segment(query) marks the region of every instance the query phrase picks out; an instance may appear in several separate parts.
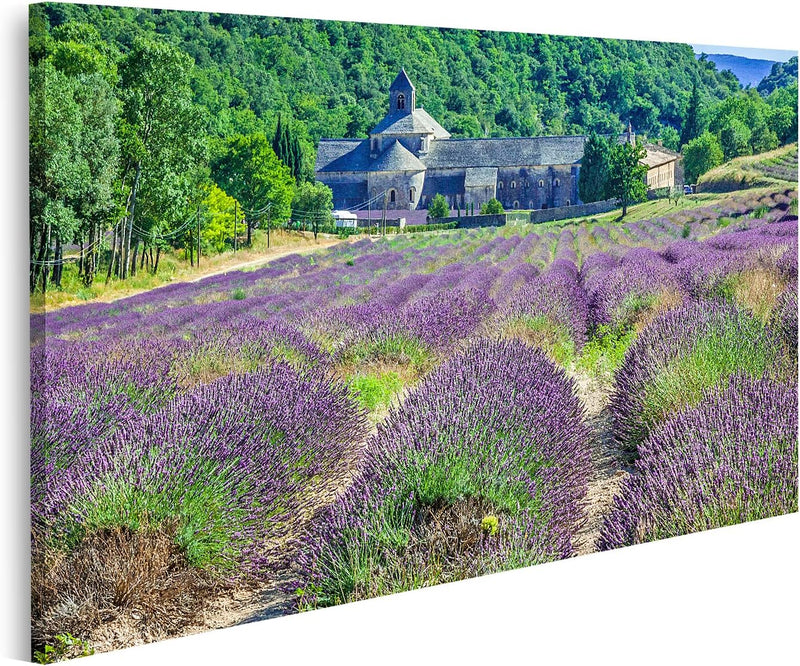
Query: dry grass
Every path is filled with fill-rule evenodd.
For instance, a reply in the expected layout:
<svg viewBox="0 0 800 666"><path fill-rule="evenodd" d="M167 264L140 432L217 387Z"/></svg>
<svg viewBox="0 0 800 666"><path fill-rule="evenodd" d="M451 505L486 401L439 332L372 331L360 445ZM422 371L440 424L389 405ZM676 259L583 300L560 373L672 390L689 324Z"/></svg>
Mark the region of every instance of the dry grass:
<svg viewBox="0 0 800 666"><path fill-rule="evenodd" d="M644 309L639 313L633 323L637 335L650 323L657 317L663 313L678 307L684 302L684 296L676 289L664 289L659 293L655 302L652 307Z"/></svg>
<svg viewBox="0 0 800 666"><path fill-rule="evenodd" d="M767 320L774 308L777 299L786 288L786 282L776 271L765 268L756 268L741 274L736 281L734 288L734 296L736 301L750 310L763 321Z"/></svg>
<svg viewBox="0 0 800 666"><path fill-rule="evenodd" d="M270 248L266 247L265 234L255 235L253 247L236 252L228 251L220 254L202 258L200 267L191 267L180 251L162 255L157 276L143 271L125 281L114 278L106 286L105 275L98 275L91 289L89 302L110 302L137 294L169 283L191 281L230 271L265 263L292 253L307 253L332 246L344 241L337 236L320 235L316 242L310 232L272 232ZM45 295L37 293L30 296L30 312L38 313L86 303L78 294L87 295L87 291L77 279L68 273L74 268L68 264L62 283L64 289L50 291Z"/></svg>
<svg viewBox="0 0 800 666"><path fill-rule="evenodd" d="M34 538L32 566L32 641L36 647L52 642L55 634L68 633L86 640L97 650L113 649L174 636L195 620L206 599L222 589L209 572L203 572L191 567L175 541L176 524L163 524L158 527L148 527L135 531L120 527L103 529L86 536L74 550L65 552L46 547L40 539Z"/></svg>

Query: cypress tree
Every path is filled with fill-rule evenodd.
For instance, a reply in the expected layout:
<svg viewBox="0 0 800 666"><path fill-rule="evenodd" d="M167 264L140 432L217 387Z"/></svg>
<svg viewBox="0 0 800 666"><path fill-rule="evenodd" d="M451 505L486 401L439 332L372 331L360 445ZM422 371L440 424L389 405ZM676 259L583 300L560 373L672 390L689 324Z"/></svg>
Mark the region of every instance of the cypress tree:
<svg viewBox="0 0 800 666"><path fill-rule="evenodd" d="M296 181L299 181L302 167L302 149L296 136L291 130L289 124L283 121L280 113L279 115L275 135L272 142L272 148L278 157L289 169Z"/></svg>
<svg viewBox="0 0 800 666"><path fill-rule="evenodd" d="M702 126L700 94L696 84L694 82L681 133L680 142L681 146L685 145L702 134L704 129Z"/></svg>
<svg viewBox="0 0 800 666"><path fill-rule="evenodd" d="M610 141L592 131L585 145L579 176L579 195L582 202L587 203L608 199L609 162L611 149Z"/></svg>

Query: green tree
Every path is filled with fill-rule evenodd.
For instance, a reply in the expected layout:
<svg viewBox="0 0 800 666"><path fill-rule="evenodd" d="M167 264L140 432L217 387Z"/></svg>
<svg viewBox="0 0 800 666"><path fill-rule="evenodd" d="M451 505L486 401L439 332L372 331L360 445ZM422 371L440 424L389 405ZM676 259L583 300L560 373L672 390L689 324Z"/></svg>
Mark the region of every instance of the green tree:
<svg viewBox="0 0 800 666"><path fill-rule="evenodd" d="M661 129L660 138L664 147L674 151L679 151L681 146L680 135L674 127L670 126L666 126Z"/></svg>
<svg viewBox="0 0 800 666"><path fill-rule="evenodd" d="M295 180L299 182L302 173L303 165L303 152L299 141L296 135L292 131L288 122L283 121L281 114L279 114L275 134L272 143L272 149L278 157L289 169Z"/></svg>
<svg viewBox="0 0 800 666"><path fill-rule="evenodd" d="M79 272L85 287L91 285L99 268L103 236L114 218L121 213L116 189L120 162L120 147L116 132L119 110L119 104L111 87L100 71L90 74L77 75L74 98L81 111L81 129L79 141L79 149L88 169L89 178L84 184L76 209L80 219L79 235L77 239L81 244Z"/></svg>
<svg viewBox="0 0 800 666"><path fill-rule="evenodd" d="M209 183L204 188L205 197L203 201L205 224L201 230L201 242L208 247L212 248L218 253L223 251L234 233L234 215L237 202L214 183Z"/></svg>
<svg viewBox="0 0 800 666"><path fill-rule="evenodd" d="M611 148L610 141L606 138L592 132L586 142L579 175L579 197L585 204L606 199L607 195L609 175L609 163Z"/></svg>
<svg viewBox="0 0 800 666"><path fill-rule="evenodd" d="M680 137L680 144L685 145L698 136L704 131L705 125L703 115L703 110L700 95L700 91L695 81L692 86L691 94L685 114Z"/></svg>
<svg viewBox="0 0 800 666"><path fill-rule="evenodd" d="M431 200L428 209L430 219L438 219L448 217L450 214L450 208L444 196L440 194L436 194Z"/></svg>
<svg viewBox="0 0 800 666"><path fill-rule="evenodd" d="M60 260L61 243L70 241L80 225L75 206L91 177L89 167L81 152L82 115L80 106L75 99L77 80L56 70L49 60L44 60L30 70L29 165L30 249L30 288L31 294L41 282L42 293L47 289L48 268ZM55 257L50 257L55 246Z"/></svg>
<svg viewBox="0 0 800 666"><path fill-rule="evenodd" d="M648 168L640 162L646 157L646 151L640 143L632 144L624 141L612 147L609 160L609 185L608 192L609 196L617 198L621 202L623 218L627 213L627 209L630 204L642 201L646 198L647 186L645 180Z"/></svg>
<svg viewBox="0 0 800 666"><path fill-rule="evenodd" d="M729 117L719 131L719 137L725 162L739 156L752 154L751 141L752 133L750 128L742 121L735 117Z"/></svg>
<svg viewBox="0 0 800 666"><path fill-rule="evenodd" d="M481 204L479 212L482 215L494 215L501 214L505 212L503 207L500 201L495 198L493 198L488 201L482 204Z"/></svg>
<svg viewBox="0 0 800 666"><path fill-rule="evenodd" d="M235 198L242 204L247 222L248 245L251 241L251 231L266 218L268 222L268 235L270 225L274 222L284 222L289 219L291 212L291 205L295 190L295 182L288 167L280 161L263 133L258 132L248 135L235 135L226 142L224 153L212 162L212 174L214 179L227 193Z"/></svg>
<svg viewBox="0 0 800 666"><path fill-rule="evenodd" d="M319 224L330 220L333 207L333 196L331 188L324 184L319 182L312 183L303 181L296 189L292 203L292 220L304 224L311 224L313 228L318 228Z"/></svg>
<svg viewBox="0 0 800 666"><path fill-rule="evenodd" d="M131 273L131 242L135 235L137 244L142 237L153 232L152 224L167 225L155 231L157 236L169 231L169 224L182 224L191 211L192 184L196 184L195 172L207 158L203 114L193 105L190 84L192 58L164 41L137 37L119 68L123 109L119 130L125 161L121 180L125 194L125 215L115 237L115 247L119 239L119 250L114 252L108 275L113 271L114 255L119 254L118 275L124 279ZM143 217L151 222L150 230L136 224L137 206L140 190L149 214Z"/></svg>
<svg viewBox="0 0 800 666"><path fill-rule="evenodd" d="M796 83L786 88L779 88L769 95L766 101L770 107L768 121L768 125L776 134L781 145L798 141L798 87Z"/></svg>
<svg viewBox="0 0 800 666"><path fill-rule="evenodd" d="M722 163L724 159L723 152L718 138L709 131L705 132L682 147L684 158L684 172L686 181L690 183L696 183L699 177L708 171Z"/></svg>

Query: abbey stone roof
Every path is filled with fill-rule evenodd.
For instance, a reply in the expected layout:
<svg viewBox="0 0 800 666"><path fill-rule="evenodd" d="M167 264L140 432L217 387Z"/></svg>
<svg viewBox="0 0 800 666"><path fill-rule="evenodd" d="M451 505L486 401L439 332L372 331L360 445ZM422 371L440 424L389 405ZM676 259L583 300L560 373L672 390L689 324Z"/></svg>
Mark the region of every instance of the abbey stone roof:
<svg viewBox="0 0 800 666"><path fill-rule="evenodd" d="M408 89L415 90L414 86L403 67L395 78L390 86L390 90L399 89Z"/></svg>
<svg viewBox="0 0 800 666"><path fill-rule="evenodd" d="M418 161L429 169L488 167L505 168L520 166L539 166L569 165L579 163L583 155L586 136L547 136L528 138L446 139L431 141L429 153L419 157ZM371 160L368 140L350 140L322 139L319 143L315 170L319 172L350 172L384 170L376 168L376 160L382 160L383 154ZM413 154L403 149L411 157L415 159ZM419 166L407 170L420 170Z"/></svg>
<svg viewBox="0 0 800 666"><path fill-rule="evenodd" d="M424 134L433 133L434 139L449 138L451 135L421 107L415 109L411 112L405 111L393 112L386 115L370 133L370 135L381 134Z"/></svg>
<svg viewBox="0 0 800 666"><path fill-rule="evenodd" d="M426 169L425 164L421 161L400 143L396 138L389 147L370 164L370 171L422 171Z"/></svg>

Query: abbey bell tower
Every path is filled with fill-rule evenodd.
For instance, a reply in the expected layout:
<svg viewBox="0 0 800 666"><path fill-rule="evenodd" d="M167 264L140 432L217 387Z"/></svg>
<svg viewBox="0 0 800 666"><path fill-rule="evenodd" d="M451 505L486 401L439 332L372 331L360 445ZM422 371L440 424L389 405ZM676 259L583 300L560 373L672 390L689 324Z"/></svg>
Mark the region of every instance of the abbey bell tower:
<svg viewBox="0 0 800 666"><path fill-rule="evenodd" d="M402 69L395 79L390 88L390 103L389 114L407 114L412 113L415 109L415 89L404 69Z"/></svg>

